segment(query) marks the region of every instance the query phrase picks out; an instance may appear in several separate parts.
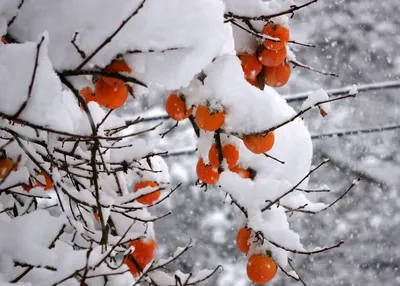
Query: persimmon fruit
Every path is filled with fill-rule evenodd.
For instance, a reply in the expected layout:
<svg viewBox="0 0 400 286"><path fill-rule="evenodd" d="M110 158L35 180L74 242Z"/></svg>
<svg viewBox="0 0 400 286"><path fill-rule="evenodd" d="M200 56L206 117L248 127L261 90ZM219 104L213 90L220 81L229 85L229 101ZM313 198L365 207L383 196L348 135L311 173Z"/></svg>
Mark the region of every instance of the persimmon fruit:
<svg viewBox="0 0 400 286"><path fill-rule="evenodd" d="M239 152L235 145L229 144L227 144L222 146L222 153L223 157L227 162L228 168L233 168L237 163L239 159ZM213 144L209 151L209 160L211 165L215 168L219 168L220 166L218 151L217 146L216 144Z"/></svg>
<svg viewBox="0 0 400 286"><path fill-rule="evenodd" d="M264 74L265 78L265 82L268 86L275 87L281 87L285 85L289 80L291 74L291 70L290 66L287 62L283 62L283 63L276 67L267 67L265 70Z"/></svg>
<svg viewBox="0 0 400 286"><path fill-rule="evenodd" d="M285 47L286 43L288 42L290 37L290 33L289 29L281 25L272 23L269 23L264 26L262 33L266 35L275 38L277 38L281 41L277 42L272 40L265 39L263 43L265 48L271 50L279 50Z"/></svg>
<svg viewBox="0 0 400 286"><path fill-rule="evenodd" d="M129 66L124 60L118 60L120 59L116 60L113 60L105 69L106 72L112 73L116 73L123 72L130 73L133 71L132 70ZM105 83L112 86L116 84L116 81L120 80L115 78L109 77L104 77L106 76L102 77Z"/></svg>
<svg viewBox="0 0 400 286"><path fill-rule="evenodd" d="M94 219L98 222L100 222L99 212L98 214L97 210L95 213L94 211Z"/></svg>
<svg viewBox="0 0 400 286"><path fill-rule="evenodd" d="M30 192L31 189L37 187L43 187L45 192L46 191L49 190L53 188L53 184L52 180L45 172L41 171L38 174L39 176L43 176L44 178L44 184L38 180L39 179L33 178L34 182L32 185L32 186L28 184L22 184L22 188L27 192ZM43 181L42 177L41 180Z"/></svg>
<svg viewBox="0 0 400 286"><path fill-rule="evenodd" d="M256 87L260 87L258 86L257 77L254 78L246 78L246 81L252 85Z"/></svg>
<svg viewBox="0 0 400 286"><path fill-rule="evenodd" d="M249 170L247 169L242 168L238 166L234 166L233 168L230 168L230 171L235 173L239 175L241 177L245 179L250 178L251 176L251 174Z"/></svg>
<svg viewBox="0 0 400 286"><path fill-rule="evenodd" d="M157 201L160 197L161 196L161 192L160 190L156 190L148 194L141 196L136 200L139 202L145 205L150 205ZM155 188L159 188L159 186L156 182L152 181L140 181L135 184L134 188L134 192L136 192L144 188L148 187Z"/></svg>
<svg viewBox="0 0 400 286"><path fill-rule="evenodd" d="M179 121L183 120L187 118L192 114L193 108L187 109L186 104L186 103L182 97L175 93L171 93L168 97L166 101L165 106L166 111L171 118L177 121Z"/></svg>
<svg viewBox="0 0 400 286"><path fill-rule="evenodd" d="M239 55L239 57L241 61L241 65L246 78L253 79L255 79L257 75L261 72L263 66L258 59L257 54L252 54L247 53Z"/></svg>
<svg viewBox="0 0 400 286"><path fill-rule="evenodd" d="M90 102L91 101L96 101L96 97L94 92L93 92L92 88L88 87L85 87L80 90L80 95L82 96L86 103Z"/></svg>
<svg viewBox="0 0 400 286"><path fill-rule="evenodd" d="M274 67L278 66L283 63L286 58L287 54L287 51L285 46L284 48L283 48L279 50L272 50L264 49L259 55L259 59L262 64L267 67Z"/></svg>
<svg viewBox="0 0 400 286"><path fill-rule="evenodd" d="M273 132L269 132L266 134L258 134L246 135L242 138L244 143L248 150L256 154L261 154L267 152L273 148L275 141L275 136Z"/></svg>
<svg viewBox="0 0 400 286"><path fill-rule="evenodd" d="M275 276L277 272L278 268L273 259L267 255L259 254L254 254L249 257L246 269L247 273L249 279L256 284L264 284L271 281Z"/></svg>
<svg viewBox="0 0 400 286"><path fill-rule="evenodd" d="M217 183L220 177L218 170L211 165L205 164L202 158L200 158L197 164L196 168L196 172L199 179L203 182L207 184L213 184Z"/></svg>
<svg viewBox="0 0 400 286"><path fill-rule="evenodd" d="M14 162L10 159L3 159L1 160L0 161L0 179L2 179L4 178L13 170L14 166Z"/></svg>
<svg viewBox="0 0 400 286"><path fill-rule="evenodd" d="M223 111L216 111L210 110L207 106L201 105L199 105L196 110L196 116L195 120L199 128L205 131L215 131L219 129L224 123L225 119L225 112Z"/></svg>
<svg viewBox="0 0 400 286"><path fill-rule="evenodd" d="M243 227L239 229L239 230L236 237L236 244L238 248L242 253L247 254L249 253L250 247L249 241L251 236L252 231L251 229L246 227Z"/></svg>
<svg viewBox="0 0 400 286"><path fill-rule="evenodd" d="M152 239L148 240L141 239L139 240L135 240L131 242L129 246L134 246L134 251L130 254L131 258L129 256L125 257L124 262L128 267L133 276L137 277L140 273L146 266L148 264L153 260L156 254L157 245L156 241Z"/></svg>
<svg viewBox="0 0 400 286"><path fill-rule="evenodd" d="M128 88L122 80L116 80L113 85L110 85L105 82L103 78L100 78L95 85L95 99L92 99L100 105L107 108L114 109L121 107L125 103L128 98Z"/></svg>

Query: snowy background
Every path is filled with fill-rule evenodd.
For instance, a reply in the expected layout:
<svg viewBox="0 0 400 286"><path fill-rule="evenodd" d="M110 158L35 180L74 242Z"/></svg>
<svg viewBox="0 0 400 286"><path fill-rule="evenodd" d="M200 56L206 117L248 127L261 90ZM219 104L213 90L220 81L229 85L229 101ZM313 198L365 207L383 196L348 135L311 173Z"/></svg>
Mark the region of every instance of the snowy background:
<svg viewBox="0 0 400 286"><path fill-rule="evenodd" d="M358 176L363 176L363 182L334 208L317 216L294 214L290 220L292 226L300 232L305 246L329 245L341 239L346 242L341 248L313 256L296 255L295 266L308 285L400 285L400 244L398 238L400 234L400 200L399 196L400 176L400 131L387 132L318 140L314 140L314 163L318 163L323 158L330 158L333 162L317 172L310 182L316 186L327 184L333 189L332 194L323 194L321 201L330 202ZM315 44L316 48L297 47L297 59L318 69L337 73L339 78L323 76L297 67L288 85L277 90L282 94L291 94L321 88L335 88L349 85L399 80L400 72L399 37L398 33L400 5L395 1L353 0L321 1L297 13L291 23L292 34L295 40ZM174 181L185 183L179 193L173 196L166 207L174 209L173 215L156 225L156 230L165 235L164 243L173 249L172 237L185 242L192 238L196 246L179 262L182 270L223 265L225 271L213 280L207 281L205 285L250 285L245 273L246 258L235 248L235 234L241 222L237 219L241 216L233 206L224 203L224 194L216 189L210 188L206 193L194 185L196 156L186 155L167 159ZM315 111L305 117L312 134L357 128L377 127L400 123L400 103L399 88L360 93L356 99L348 100L335 104L330 115L323 119ZM195 146L194 134L189 124L181 124L162 141L163 146L171 150L187 150ZM162 113L163 99L148 97L143 103L153 114ZM293 281L279 274L271 285L295 285ZM167 129L175 123L167 119L162 127ZM294 108L300 108L300 104L293 103ZM138 106L131 106L130 110L137 110Z"/></svg>

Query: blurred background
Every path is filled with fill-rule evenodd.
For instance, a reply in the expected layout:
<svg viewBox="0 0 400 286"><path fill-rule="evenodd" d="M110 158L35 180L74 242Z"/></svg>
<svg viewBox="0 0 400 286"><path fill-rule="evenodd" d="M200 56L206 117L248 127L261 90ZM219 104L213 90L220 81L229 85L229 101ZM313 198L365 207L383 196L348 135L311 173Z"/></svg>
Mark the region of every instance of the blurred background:
<svg viewBox="0 0 400 286"><path fill-rule="evenodd" d="M304 246L308 249L332 244L342 239L346 242L342 247L321 254L310 256L294 255L294 266L307 285L400 285L400 193L400 130L363 134L314 140L314 163L318 163L324 158L331 158L331 163L318 171L311 179L311 188L326 184L332 189L331 193L314 194L314 200L331 203L357 178L361 176L363 181L347 196L331 209L318 215L294 214L290 219L291 226L300 233ZM327 90L340 87L400 80L400 6L398 0L337 0L333 1L320 1L296 13L291 23L291 35L293 40L314 44L315 48L291 46L300 62L310 65L316 69L339 74L338 78L322 75L299 67L293 70L292 77L287 87L277 89L279 93L286 95L323 88ZM169 255L178 246L183 246L192 239L195 246L174 266L184 271L206 268L211 269L223 264L224 270L203 285L234 286L250 285L245 272L246 258L236 249L235 237L243 215L225 201L224 193L216 188L209 188L207 192L195 185L197 178L195 173L196 155L184 154L166 158L173 178L173 185L183 183L182 187L164 204L155 210L160 215L172 209L172 215L156 223L157 238L162 247L159 255ZM305 119L312 135L343 130L371 128L400 124L400 88L385 88L378 90L361 92L356 99L348 99L331 105L329 116L322 118L317 111L308 113ZM164 138L159 147L165 150L185 150L195 148L196 138L189 123L183 123ZM144 107L150 115L164 114L163 106L165 98L149 96L140 101L133 101L125 111L136 116ZM302 285L280 273L269 285L277 286ZM170 120L165 120L159 132L165 131L176 123ZM289 103L296 109L300 109L302 101Z"/></svg>

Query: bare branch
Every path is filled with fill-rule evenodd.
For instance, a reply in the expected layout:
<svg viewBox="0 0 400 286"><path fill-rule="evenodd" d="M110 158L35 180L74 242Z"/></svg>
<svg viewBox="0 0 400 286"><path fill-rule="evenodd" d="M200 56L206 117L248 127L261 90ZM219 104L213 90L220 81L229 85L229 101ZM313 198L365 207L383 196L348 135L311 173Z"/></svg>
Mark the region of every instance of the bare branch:
<svg viewBox="0 0 400 286"><path fill-rule="evenodd" d="M140 85L144 87L147 87L147 85L141 81L131 76L124 75L116 72L109 72L102 70L86 70L82 69L80 70L63 70L65 71L59 73L59 75L66 76L74 76L87 75L104 76L119 79L125 82L127 82Z"/></svg>
<svg viewBox="0 0 400 286"><path fill-rule="evenodd" d="M311 0L311 1L304 3L306 4L298 5L291 5L290 8L270 15L265 15L257 17L253 17L243 16L236 15L230 12L226 14L225 13L225 18L233 18L245 20L249 20L260 21L258 20L266 21L276 17L288 14L293 14L294 12L306 7L314 3L318 2L318 0Z"/></svg>
<svg viewBox="0 0 400 286"><path fill-rule="evenodd" d="M112 40L120 31L135 15L139 13L139 12L142 8L147 0L142 0L141 4L123 21L120 25L109 37L105 39L103 43L102 43L87 57L86 58L75 70L76 71L80 71L95 55L103 49L106 45L112 41Z"/></svg>
<svg viewBox="0 0 400 286"><path fill-rule="evenodd" d="M298 186L309 177L310 177L312 173L313 173L317 170L324 165L329 162L329 159L327 159L323 161L318 165L310 170L296 185L286 192L273 201L272 201L265 207L260 210L263 212L269 209L283 198L291 193L295 191Z"/></svg>
<svg viewBox="0 0 400 286"><path fill-rule="evenodd" d="M84 51L80 49L76 43L77 37L79 34L79 32L75 32L73 39L72 38L71 43L82 58L83 59L87 58L86 57L86 55Z"/></svg>
<svg viewBox="0 0 400 286"><path fill-rule="evenodd" d="M306 65L295 60L290 60L289 63L290 63L295 67L299 67L304 68L317 73L328 76L339 77L337 74L328 72L321 71L317 70L312 67L308 65Z"/></svg>
<svg viewBox="0 0 400 286"><path fill-rule="evenodd" d="M40 41L37 45L36 55L35 60L34 66L31 78L31 81L28 90L28 94L26 99L20 107L18 111L11 117L15 119L22 113L22 112L26 107L31 97L34 83L35 81L39 58L40 53L40 49L43 42L45 38L43 36Z"/></svg>
<svg viewBox="0 0 400 286"><path fill-rule="evenodd" d="M126 52L130 54L143 53L164 53L170 51L174 51L181 50L185 49L182 47L176 47L174 48L170 48L162 50L156 50L152 49L144 51L142 50L130 50Z"/></svg>
<svg viewBox="0 0 400 286"><path fill-rule="evenodd" d="M24 4L25 2L25 0L21 0L19 6L18 4L16 15L13 16L7 24L8 28L9 27L13 24L16 19L18 15L20 10Z"/></svg>
<svg viewBox="0 0 400 286"><path fill-rule="evenodd" d="M298 45L306 47L314 48L317 47L313 44L310 44L298 42L293 40L289 40L288 43L291 44Z"/></svg>
<svg viewBox="0 0 400 286"><path fill-rule="evenodd" d="M281 164L285 164L285 162L278 159L277 158L270 155L266 153L263 153L265 157L269 158Z"/></svg>

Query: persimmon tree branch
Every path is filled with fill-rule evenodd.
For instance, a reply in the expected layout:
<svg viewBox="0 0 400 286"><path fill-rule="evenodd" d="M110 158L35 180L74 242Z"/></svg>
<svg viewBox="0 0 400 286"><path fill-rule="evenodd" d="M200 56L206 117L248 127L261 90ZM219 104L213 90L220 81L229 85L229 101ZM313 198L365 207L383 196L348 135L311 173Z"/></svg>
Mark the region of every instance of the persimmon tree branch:
<svg viewBox="0 0 400 286"><path fill-rule="evenodd" d="M71 43L82 58L83 59L87 58L86 57L86 55L84 51L80 49L78 45L76 44L77 38L79 34L79 32L75 32L73 39L72 38Z"/></svg>
<svg viewBox="0 0 400 286"><path fill-rule="evenodd" d="M40 50L44 40L45 39L44 36L43 36L38 44L37 43L36 49L36 53L34 65L30 83L28 88L28 92L26 100L24 101L18 110L18 111L11 117L16 119L23 111L26 107L32 95L33 86L35 82L36 74L39 61ZM23 3L23 2L24 1L20 2Z"/></svg>
<svg viewBox="0 0 400 286"><path fill-rule="evenodd" d="M280 200L296 190L296 188L308 178L317 170L329 162L329 159L325 159L318 165L310 170L297 184L287 191L274 200L269 203L268 205L261 209L262 212L266 212L265 211L270 209L273 205L277 204Z"/></svg>
<svg viewBox="0 0 400 286"><path fill-rule="evenodd" d="M9 282L13 284L18 282L24 277L31 271L34 269L34 266L28 266L22 273L12 280ZM63 225L60 230L59 232L56 236L51 243L48 248L51 249L55 247L55 243L59 240L61 236L64 232L66 227L66 225Z"/></svg>
<svg viewBox="0 0 400 286"><path fill-rule="evenodd" d="M334 73L321 71L317 70L314 68L308 65L306 65L296 60L290 60L289 63L290 63L295 67L300 67L317 73L328 76L339 77L338 75Z"/></svg>
<svg viewBox="0 0 400 286"><path fill-rule="evenodd" d="M59 75L64 76L78 76L85 75L104 76L119 79L125 82L127 82L140 85L144 87L147 87L147 85L141 81L131 76L124 75L116 72L109 72L102 70L88 70L82 69L80 70L65 70L61 72L58 73Z"/></svg>
<svg viewBox="0 0 400 286"><path fill-rule="evenodd" d="M273 18L281 16L288 14L292 14L297 11L317 2L319 1L317 0L312 0L310 1L305 3L301 5L291 5L290 8L283 10L283 11L268 15L264 15L256 17L252 17L237 15L231 12L229 12L225 14L225 18L232 18L244 20L265 21L267 21Z"/></svg>
<svg viewBox="0 0 400 286"><path fill-rule="evenodd" d="M320 101L298 112L298 113L286 120L281 123L274 126L268 129L259 132L255 132L247 135L258 134L266 134L275 130L292 122L298 118L299 118L304 114L312 109L312 108L319 107L324 104L341 100L349 98L354 98L356 95L356 93L350 93L350 94L343 96L335 98L328 99L326 100ZM240 134L234 133L231 134L235 136L241 137Z"/></svg>
<svg viewBox="0 0 400 286"><path fill-rule="evenodd" d="M25 0L20 0L20 2L18 6L17 7L17 11L15 15L8 21L7 26L9 27L13 24L16 19L18 15L20 10L24 4L25 2Z"/></svg>
<svg viewBox="0 0 400 286"><path fill-rule="evenodd" d="M135 15L137 15L144 5L147 0L142 0L142 1L136 9L123 21L122 22L115 31L100 44L94 51L83 60L81 64L76 67L75 70L77 72L81 70L89 61L103 49L106 45L110 43L113 39L122 29Z"/></svg>
<svg viewBox="0 0 400 286"><path fill-rule="evenodd" d="M283 205L281 205L289 211L287 212L299 212L311 214L318 214L327 210L330 208L346 196L361 180L361 178L356 178L345 191L336 199L324 208L318 211L316 211L306 210L307 204L299 207L295 209L293 209L287 206Z"/></svg>

